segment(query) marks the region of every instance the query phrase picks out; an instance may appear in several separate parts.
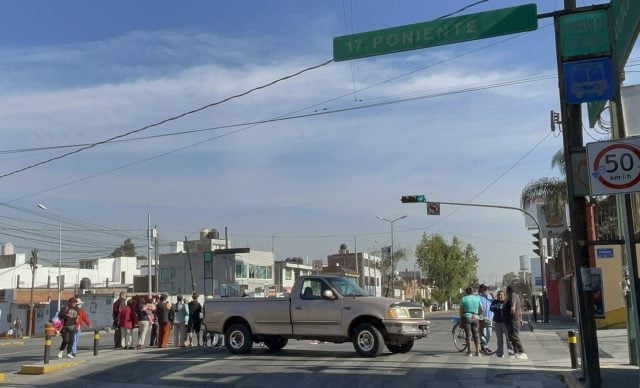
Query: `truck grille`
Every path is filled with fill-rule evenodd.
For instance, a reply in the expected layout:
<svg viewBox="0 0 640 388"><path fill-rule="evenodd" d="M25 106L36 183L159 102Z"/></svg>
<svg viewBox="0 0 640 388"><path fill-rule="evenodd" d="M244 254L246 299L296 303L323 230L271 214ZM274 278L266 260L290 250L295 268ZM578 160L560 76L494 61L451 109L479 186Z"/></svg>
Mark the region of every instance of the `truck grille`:
<svg viewBox="0 0 640 388"><path fill-rule="evenodd" d="M411 318L418 318L422 319L424 317L422 309L409 309L409 313Z"/></svg>

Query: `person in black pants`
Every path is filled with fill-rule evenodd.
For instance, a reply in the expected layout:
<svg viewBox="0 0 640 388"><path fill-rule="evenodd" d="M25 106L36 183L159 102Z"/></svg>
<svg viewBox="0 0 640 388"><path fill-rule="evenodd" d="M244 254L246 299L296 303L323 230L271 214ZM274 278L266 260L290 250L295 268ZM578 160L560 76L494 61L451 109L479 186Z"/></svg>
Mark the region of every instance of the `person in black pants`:
<svg viewBox="0 0 640 388"><path fill-rule="evenodd" d="M122 348L122 339L119 320L120 312L126 308L127 292L123 291L119 293L119 298L114 302L112 312L113 323L114 333L114 344L116 349Z"/></svg>
<svg viewBox="0 0 640 388"><path fill-rule="evenodd" d="M75 335L76 324L79 313L77 309L77 301L75 297L71 297L68 302L68 305L59 313L59 317L63 325L60 334L62 338L62 342L58 354L58 358L62 358L64 354L64 350L67 349L67 358L74 358L72 351Z"/></svg>
<svg viewBox="0 0 640 388"><path fill-rule="evenodd" d="M151 326L150 341L149 346L157 346L158 326L158 318L156 310L154 308L153 315L154 313L152 325ZM152 303L157 306L157 298L154 297Z"/></svg>
<svg viewBox="0 0 640 388"><path fill-rule="evenodd" d="M512 344L516 359L528 359L527 355L524 351L522 344L519 337L519 333L522 322L522 304L518 295L514 293L512 287L508 286L506 290L507 297L507 301L505 310L506 314L506 319L505 321L507 328L509 339Z"/></svg>

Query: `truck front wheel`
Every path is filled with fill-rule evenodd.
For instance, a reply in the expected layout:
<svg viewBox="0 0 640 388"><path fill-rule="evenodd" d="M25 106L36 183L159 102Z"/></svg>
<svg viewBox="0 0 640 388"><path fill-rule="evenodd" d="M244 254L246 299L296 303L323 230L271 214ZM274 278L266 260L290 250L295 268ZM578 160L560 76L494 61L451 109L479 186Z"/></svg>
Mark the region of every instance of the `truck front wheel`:
<svg viewBox="0 0 640 388"><path fill-rule="evenodd" d="M413 348L414 342L413 338L407 342L408 343L394 345L390 344L386 345L390 352L394 354L401 353L407 353Z"/></svg>
<svg viewBox="0 0 640 388"><path fill-rule="evenodd" d="M228 328L225 333L225 340L227 348L232 354L242 354L250 352L253 344L253 335L250 329L247 325L240 323L235 323Z"/></svg>
<svg viewBox="0 0 640 388"><path fill-rule="evenodd" d="M382 353L384 345L384 339L380 331L373 325L369 323L363 323L355 328L353 336L353 342L356 352L363 357L367 357L369 358L378 356Z"/></svg>
<svg viewBox="0 0 640 388"><path fill-rule="evenodd" d="M288 342L288 339L284 337L280 336L268 336L264 338L264 343L267 347L269 350L273 352L278 351L285 347Z"/></svg>

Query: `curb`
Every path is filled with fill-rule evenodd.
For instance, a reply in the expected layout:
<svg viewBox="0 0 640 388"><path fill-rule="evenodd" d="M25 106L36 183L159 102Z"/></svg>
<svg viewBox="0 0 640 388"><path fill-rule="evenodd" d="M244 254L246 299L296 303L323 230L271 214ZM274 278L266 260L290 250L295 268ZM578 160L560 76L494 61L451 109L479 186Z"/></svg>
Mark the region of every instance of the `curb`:
<svg viewBox="0 0 640 388"><path fill-rule="evenodd" d="M561 376L561 380L566 384L564 385L568 388L582 388L585 386L580 382L579 382L574 373L575 372L564 372L560 374Z"/></svg>
<svg viewBox="0 0 640 388"><path fill-rule="evenodd" d="M70 367L78 365L86 362L86 360L79 360L77 361L69 361L53 364L22 365L19 374L32 375L37 375L49 373L64 369Z"/></svg>

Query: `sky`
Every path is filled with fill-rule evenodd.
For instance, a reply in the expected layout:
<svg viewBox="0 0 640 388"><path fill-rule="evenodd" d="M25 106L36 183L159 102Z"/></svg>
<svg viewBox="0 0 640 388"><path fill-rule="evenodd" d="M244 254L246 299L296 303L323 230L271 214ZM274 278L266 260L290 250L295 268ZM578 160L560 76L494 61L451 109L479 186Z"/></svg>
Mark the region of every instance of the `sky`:
<svg viewBox="0 0 640 388"><path fill-rule="evenodd" d="M550 131L549 111L559 109L553 24L550 18L540 19L537 31L348 61L331 62L333 37L433 20L477 2L469 0L443 0L391 2L382 0L262 1L48 1L2 1L0 13L0 242L11 242L21 254L38 248L42 262L57 262L59 220L62 228L62 259L70 264L80 258L106 256L128 236L135 241L139 254L148 254L145 233L148 221L157 228L161 253L168 252L170 242L197 238L201 228L226 229L232 246L274 251L276 258L325 259L345 243L350 251L372 251L391 243L391 223L377 219L407 217L393 223L395 245L411 253L397 268L413 270L413 253L423 234L439 233L450 241L454 235L477 249L479 281L494 282L507 272L519 270L519 255L533 256L531 235L520 212L499 209L442 205L440 216L427 216L424 204L401 204L401 195L424 194L428 201L520 206L520 191L533 179L560 176L550 165L551 156L563 146L559 131ZM527 1L489 0L465 9L460 15L523 4ZM536 1L539 14L563 8L563 1ZM585 129L587 141L606 139L609 134L601 130ZM626 84L636 83L633 69L636 48L630 56ZM112 142L81 148L132 132ZM604 2L577 0L578 6Z"/></svg>

